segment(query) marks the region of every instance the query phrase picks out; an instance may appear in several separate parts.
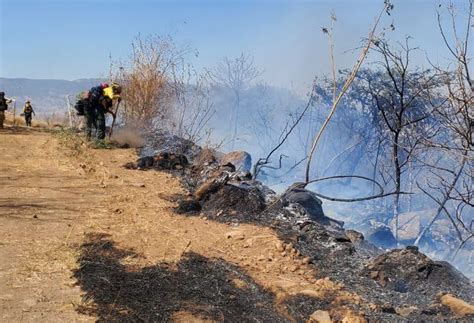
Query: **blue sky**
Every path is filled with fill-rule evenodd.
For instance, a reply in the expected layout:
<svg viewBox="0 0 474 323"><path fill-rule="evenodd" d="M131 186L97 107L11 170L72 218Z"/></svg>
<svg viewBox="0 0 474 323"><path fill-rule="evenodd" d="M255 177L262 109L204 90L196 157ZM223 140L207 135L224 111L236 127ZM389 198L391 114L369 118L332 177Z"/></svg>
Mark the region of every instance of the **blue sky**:
<svg viewBox="0 0 474 323"><path fill-rule="evenodd" d="M199 52L199 56L191 60L197 68L213 67L223 56L236 56L243 52L254 56L256 64L264 71L262 78L270 84L301 90L309 85L314 75L329 72L327 40L319 28L328 24L330 14L333 10L338 18L335 30L337 68L344 68L351 65L357 53L353 49L359 46L361 38L366 35L377 13L383 4L383 0L338 0L334 1L266 0L203 1L195 0L156 1L146 0L45 0L0 0L0 77L15 77L70 79L106 76L109 66L109 54L115 59L128 57L132 38L139 33L143 35L152 34L171 35L178 44L189 46ZM395 8L391 17L384 16L383 26L388 26L393 20L396 30L388 35L394 40L403 39L407 35L413 36L413 44L430 53L430 58L436 61L449 57L441 42L436 23L437 0L394 0ZM421 51L416 59L421 64L424 60L424 55ZM461 4L467 1L454 1Z"/></svg>

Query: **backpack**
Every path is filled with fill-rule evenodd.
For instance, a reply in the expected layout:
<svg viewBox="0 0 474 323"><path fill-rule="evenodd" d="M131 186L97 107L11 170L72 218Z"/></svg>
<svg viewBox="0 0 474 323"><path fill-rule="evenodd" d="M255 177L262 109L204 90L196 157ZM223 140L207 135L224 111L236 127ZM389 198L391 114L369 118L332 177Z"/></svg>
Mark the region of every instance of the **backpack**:
<svg viewBox="0 0 474 323"><path fill-rule="evenodd" d="M88 101L89 97L89 93L87 92L83 92L77 96L77 100L74 106L74 107L76 111L77 115L82 116L85 114L85 110L87 106L89 103Z"/></svg>
<svg viewBox="0 0 474 323"><path fill-rule="evenodd" d="M95 104L99 103L103 95L103 89L101 86L97 86L92 88L91 89L89 92L89 102Z"/></svg>
<svg viewBox="0 0 474 323"><path fill-rule="evenodd" d="M78 100L75 104L74 107L78 116L83 116L85 113L85 108L87 103L86 103L84 99L80 99L82 100Z"/></svg>

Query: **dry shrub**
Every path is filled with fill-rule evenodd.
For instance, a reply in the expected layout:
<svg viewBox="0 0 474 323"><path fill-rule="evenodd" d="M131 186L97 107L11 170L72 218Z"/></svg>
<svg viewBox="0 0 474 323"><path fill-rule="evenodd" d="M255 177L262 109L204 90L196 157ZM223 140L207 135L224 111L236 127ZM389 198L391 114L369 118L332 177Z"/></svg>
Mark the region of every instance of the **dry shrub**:
<svg viewBox="0 0 474 323"><path fill-rule="evenodd" d="M119 64L119 69L112 78L116 79L123 87L123 108L121 112L122 121L128 126L139 127L146 131L152 131L157 129L168 130L179 136L192 141L199 141L206 130L207 124L214 113L208 92L208 85L204 76L198 74L186 60L190 51L188 47L178 48L170 37L149 36L144 38L138 35L132 43L132 56L129 61L124 64Z"/></svg>
<svg viewBox="0 0 474 323"><path fill-rule="evenodd" d="M172 68L178 64L183 58L184 52L177 49L177 48L171 39L154 36L143 38L139 35L132 43L133 52L130 61L119 69L117 80L122 85L124 90L122 94L124 101L124 107L122 115L123 119L126 124L141 124L145 129L150 130L162 125L162 121L168 117L174 98L171 84L170 83Z"/></svg>

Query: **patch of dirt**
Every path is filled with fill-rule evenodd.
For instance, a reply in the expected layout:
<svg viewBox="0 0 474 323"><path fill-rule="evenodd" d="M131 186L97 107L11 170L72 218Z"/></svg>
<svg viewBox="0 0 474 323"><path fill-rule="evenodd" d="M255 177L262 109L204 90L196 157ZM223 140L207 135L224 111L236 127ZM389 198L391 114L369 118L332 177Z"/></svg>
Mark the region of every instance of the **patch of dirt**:
<svg viewBox="0 0 474 323"><path fill-rule="evenodd" d="M273 307L274 295L262 288L236 266L221 259L210 259L193 252L185 252L177 263L161 263L145 267L122 263L125 259L141 257L133 251L119 249L105 234L89 234L81 247L80 266L74 273L78 283L86 293L85 297L93 301L78 310L88 314L97 315L100 321L168 321L176 312L183 311L207 320L242 322L247 321L288 322L287 318L277 313ZM237 280L241 283L236 285L233 280Z"/></svg>
<svg viewBox="0 0 474 323"><path fill-rule="evenodd" d="M76 250L70 245L82 238L80 228L85 227L88 222L101 217L102 210L94 208L102 193L98 185L91 185L90 180L84 178L82 172L71 166L66 160L58 158L57 142L49 134L19 127L0 131L0 321L9 322L86 321L91 319L86 316L80 315L75 311L75 305L81 302L79 287L75 287L70 273L76 266Z"/></svg>
<svg viewBox="0 0 474 323"><path fill-rule="evenodd" d="M203 217L189 217L177 214L175 196L186 195L178 179L171 174L163 172L144 172L125 169L124 164L137 159L134 149L92 149L74 135L55 135L34 131L14 131L8 129L0 133L0 238L0 320L5 321L33 321L37 322L119 320L160 317L178 321L190 317L202 320L224 321L228 317L244 318L262 317L262 321L282 321L305 317L310 312L291 305L287 300L302 294L318 299L359 299L341 285L328 279L317 277L318 269L270 228L255 224L218 223ZM344 313L348 304L331 302L332 313ZM158 302L156 295L166 297ZM141 304L148 304L146 311Z"/></svg>

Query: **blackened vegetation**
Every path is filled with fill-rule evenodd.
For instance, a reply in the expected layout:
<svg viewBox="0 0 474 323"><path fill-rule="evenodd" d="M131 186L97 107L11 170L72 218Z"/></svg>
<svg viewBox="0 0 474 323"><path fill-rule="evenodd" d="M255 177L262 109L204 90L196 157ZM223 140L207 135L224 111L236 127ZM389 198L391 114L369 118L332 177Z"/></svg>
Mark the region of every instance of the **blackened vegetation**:
<svg viewBox="0 0 474 323"><path fill-rule="evenodd" d="M428 294L432 297L436 297L437 290L454 293L466 300L472 301L474 297L472 293L472 289L466 288L470 286L470 281L447 262L443 262L433 261L423 254L419 252L417 247L407 247L406 249L400 250L393 250L383 254L371 260L365 267L364 274L372 278L381 286L399 293L407 293L407 297L413 294L421 293Z"/></svg>
<svg viewBox="0 0 474 323"><path fill-rule="evenodd" d="M253 187L243 187L230 184L226 184L221 187L213 194L208 195L202 202L203 205L202 210L205 214L213 215L213 218L218 218L222 216L228 220L230 215L234 221L245 222L253 222L256 217L265 209L265 201L263 196L259 190ZM214 211L218 210L217 213Z"/></svg>
<svg viewBox="0 0 474 323"><path fill-rule="evenodd" d="M287 192L280 196L273 196L273 199L263 192L256 193L251 190L243 190L236 194L235 188L227 183L216 189L202 202L202 211L192 214L203 214L209 219L229 223L251 223L273 228L283 240L291 244L305 256L310 257L318 272L318 278L328 277L335 281L343 283L348 291L355 292L363 298L361 306L353 309L364 312L368 320L385 321L411 321L416 320L433 321L447 319L453 315L439 304L438 299L439 293L451 292L471 303L474 289L468 280L449 265L431 262L425 270L420 266L406 266L412 252L403 250L400 256L392 260L391 265L400 270L400 275L406 278L402 281L388 271L384 277L389 281L397 281L394 285L380 285L378 280L368 273L367 265L373 258L386 256L383 251L365 240L362 234L351 230L344 230L341 223L325 216L319 203L307 204L313 199L307 196L301 197L302 204L293 199L303 192L298 189L294 195ZM306 299L298 306L293 302L293 307L302 317L310 311L306 306L314 310L322 308L311 307L312 303L324 302L324 300ZM397 314L397 308L416 306L407 319ZM267 201L263 209L259 203L254 208L248 201L259 195L259 201ZM427 275L427 271L438 271L436 276ZM420 286L420 288L412 288L406 293L406 286ZM374 303L377 307L369 308L368 303ZM242 203L233 203L239 198ZM256 185L252 188L258 190Z"/></svg>
<svg viewBox="0 0 474 323"><path fill-rule="evenodd" d="M149 169L166 170L183 170L189 164L185 155L179 154L163 152L154 156L147 156L139 158L136 163L128 163L124 166L129 169L136 169L145 170Z"/></svg>
<svg viewBox="0 0 474 323"><path fill-rule="evenodd" d="M395 253L386 253L365 240L362 234L351 230L344 230L342 222L329 218L324 214L321 201L310 191L306 190L296 183L280 196L259 182L248 178L247 174L236 171L236 167L220 164L214 151L206 151L205 156L202 150L180 174L182 182L192 195L179 202L178 211L190 216L205 216L209 219L226 223L251 223L273 228L285 242L290 243L305 257L309 257L317 269L318 278L328 277L332 280L344 284L346 290L357 293L363 300L354 310L364 312L368 320L383 321L433 321L450 319L453 314L440 305L438 298L439 294L449 292L469 302L473 302L474 288L466 278L452 267L444 263L434 262L414 249L400 250ZM295 300L284 303L289 311L293 311L292 317L307 318L310 310L302 305L296 305ZM329 300L300 299L308 307L312 307L311 303L324 302ZM400 308L414 307L407 317L401 316ZM311 310L325 309L323 305ZM370 302L376 306L369 306Z"/></svg>
<svg viewBox="0 0 474 323"><path fill-rule="evenodd" d="M140 257L135 252L118 248L108 236L103 234L89 234L80 249L79 268L74 272L74 276L85 293L85 299L92 300L79 308L80 312L98 316L100 322L119 321L129 321L160 322L169 321L174 313L184 311L199 317L213 320L239 322L286 322L289 320L273 309L274 295L262 288L249 277L242 273L239 268L220 259L210 259L194 253L186 253L175 266L163 263L143 268L120 263L127 257ZM238 279L239 285L233 282Z"/></svg>
<svg viewBox="0 0 474 323"><path fill-rule="evenodd" d="M286 299L285 304L288 309L289 315L294 318L298 322L306 322L313 312L317 310L322 310L329 311L331 308L331 303L332 299L320 299L305 295L300 294L293 296Z"/></svg>

